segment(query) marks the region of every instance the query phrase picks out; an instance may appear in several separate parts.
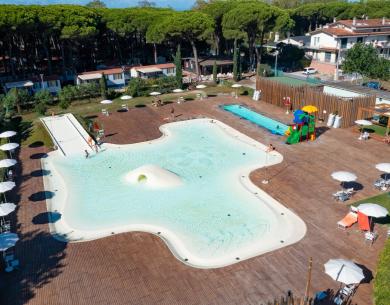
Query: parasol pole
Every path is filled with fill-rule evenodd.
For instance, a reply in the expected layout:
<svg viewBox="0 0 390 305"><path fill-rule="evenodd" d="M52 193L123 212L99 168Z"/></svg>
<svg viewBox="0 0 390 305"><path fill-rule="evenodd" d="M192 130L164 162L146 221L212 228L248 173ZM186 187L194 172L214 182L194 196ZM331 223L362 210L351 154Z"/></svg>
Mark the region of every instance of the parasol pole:
<svg viewBox="0 0 390 305"><path fill-rule="evenodd" d="M311 284L311 280L312 266L312 257L310 257L309 261L309 265L307 275L307 280L305 292L305 296L304 298L306 302L309 298L309 292Z"/></svg>

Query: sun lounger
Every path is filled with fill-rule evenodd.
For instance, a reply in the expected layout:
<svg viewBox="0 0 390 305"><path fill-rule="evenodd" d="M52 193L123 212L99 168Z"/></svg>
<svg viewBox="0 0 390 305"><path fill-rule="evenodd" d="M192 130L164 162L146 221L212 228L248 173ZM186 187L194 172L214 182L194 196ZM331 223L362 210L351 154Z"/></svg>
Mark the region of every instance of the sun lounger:
<svg viewBox="0 0 390 305"><path fill-rule="evenodd" d="M370 242L371 246L373 244L376 239L377 239L378 235L376 232L367 232L364 234L365 240L366 241Z"/></svg>
<svg viewBox="0 0 390 305"><path fill-rule="evenodd" d="M358 212L358 219L359 229L362 231L370 231L370 225L368 216L360 212Z"/></svg>
<svg viewBox="0 0 390 305"><path fill-rule="evenodd" d="M338 228L343 229L345 229L351 226L358 221L358 218L357 213L351 211L341 220L336 224L338 224Z"/></svg>

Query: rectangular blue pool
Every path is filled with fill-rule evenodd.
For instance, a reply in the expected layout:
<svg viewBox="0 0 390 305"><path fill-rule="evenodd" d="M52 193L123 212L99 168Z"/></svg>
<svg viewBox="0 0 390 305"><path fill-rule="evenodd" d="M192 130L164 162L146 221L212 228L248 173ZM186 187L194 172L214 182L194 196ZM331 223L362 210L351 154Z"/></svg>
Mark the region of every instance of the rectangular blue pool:
<svg viewBox="0 0 390 305"><path fill-rule="evenodd" d="M231 105L223 105L223 109L249 121L272 132L272 133L280 135L284 135L288 128L288 126L280 122L260 114L249 109L243 106L236 104Z"/></svg>

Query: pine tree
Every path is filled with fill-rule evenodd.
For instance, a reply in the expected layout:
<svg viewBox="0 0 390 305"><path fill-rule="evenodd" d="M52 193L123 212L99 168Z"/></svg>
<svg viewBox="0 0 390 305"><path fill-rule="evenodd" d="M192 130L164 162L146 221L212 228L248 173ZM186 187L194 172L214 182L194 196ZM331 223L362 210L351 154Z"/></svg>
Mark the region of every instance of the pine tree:
<svg viewBox="0 0 390 305"><path fill-rule="evenodd" d="M183 78L182 69L182 65L181 60L182 62L181 53L181 48L180 43L177 47L177 49L176 54L174 58L174 62L176 69L176 80L178 87L179 88L181 89L183 85L182 78Z"/></svg>
<svg viewBox="0 0 390 305"><path fill-rule="evenodd" d="M101 97L105 99L107 98L107 84L106 79L104 75L105 74L103 74L99 82L100 87Z"/></svg>
<svg viewBox="0 0 390 305"><path fill-rule="evenodd" d="M213 73L213 80L215 84L216 84L218 80L217 77L217 63L215 59L213 66L213 71L212 69Z"/></svg>

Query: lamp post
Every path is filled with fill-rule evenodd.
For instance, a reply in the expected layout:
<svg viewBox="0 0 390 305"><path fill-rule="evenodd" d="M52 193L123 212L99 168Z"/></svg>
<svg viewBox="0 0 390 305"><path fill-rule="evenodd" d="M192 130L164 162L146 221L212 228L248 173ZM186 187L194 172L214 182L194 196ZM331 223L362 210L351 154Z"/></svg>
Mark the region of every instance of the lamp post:
<svg viewBox="0 0 390 305"><path fill-rule="evenodd" d="M341 39L338 39L337 46L338 46L337 50L338 49L336 61L336 67L335 80L338 80L339 78L339 62L341 51Z"/></svg>
<svg viewBox="0 0 390 305"><path fill-rule="evenodd" d="M278 76L277 74L277 70L278 58L279 52L277 49L275 52L275 60L274 75L277 76Z"/></svg>
<svg viewBox="0 0 390 305"><path fill-rule="evenodd" d="M41 84L41 90L45 89L44 88L44 79L43 81L44 74L40 74Z"/></svg>

